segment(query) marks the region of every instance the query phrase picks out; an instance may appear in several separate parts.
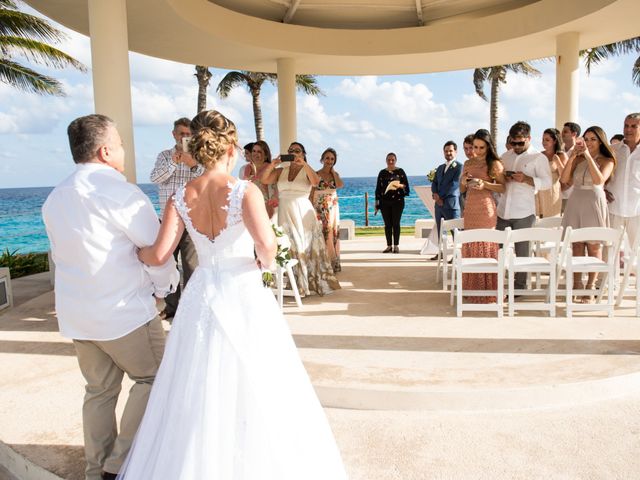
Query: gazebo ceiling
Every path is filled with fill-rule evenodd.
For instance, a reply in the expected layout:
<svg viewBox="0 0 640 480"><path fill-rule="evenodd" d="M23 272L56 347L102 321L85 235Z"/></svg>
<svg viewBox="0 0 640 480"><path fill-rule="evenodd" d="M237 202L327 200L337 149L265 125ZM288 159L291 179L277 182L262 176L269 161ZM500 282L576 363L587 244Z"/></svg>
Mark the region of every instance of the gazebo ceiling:
<svg viewBox="0 0 640 480"><path fill-rule="evenodd" d="M555 55L557 35L567 32L579 32L579 48L587 48L636 36L640 33L637 21L637 0L210 0L127 0L129 50L157 57L192 64L208 65L223 68L276 72L278 58L294 58L298 73L325 74L393 74L434 72L503 64ZM88 0L24 0L47 16L76 31L89 35Z"/></svg>
<svg viewBox="0 0 640 480"><path fill-rule="evenodd" d="M209 0L210 2L236 12L266 20L282 23L289 23L302 26L337 29L380 29L403 28L434 24L440 22L478 18L521 7L540 0Z"/></svg>

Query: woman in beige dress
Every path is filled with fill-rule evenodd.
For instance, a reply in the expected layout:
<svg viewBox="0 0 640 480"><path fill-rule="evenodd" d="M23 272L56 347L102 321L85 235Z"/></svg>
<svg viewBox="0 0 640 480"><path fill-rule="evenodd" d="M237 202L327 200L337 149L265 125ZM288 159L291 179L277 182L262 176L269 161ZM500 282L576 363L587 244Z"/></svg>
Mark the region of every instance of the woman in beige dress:
<svg viewBox="0 0 640 480"><path fill-rule="evenodd" d="M288 153L294 156L294 160L283 162L279 156L267 166L261 178L262 183L269 185L277 184L279 195L277 222L288 236L291 243L291 256L299 261L298 265L293 269L300 295L308 295L313 292L319 295L324 295L340 288L327 254L321 224L317 219L315 210L309 198L312 186L318 186L319 177L306 161L306 153L302 144L295 142L289 146Z"/></svg>
<svg viewBox="0 0 640 480"><path fill-rule="evenodd" d="M573 186L574 188L568 200L562 222L563 227L581 228L590 227L609 227L608 210L604 187L613 173L616 165L616 160L605 133L599 126L593 126L585 130L583 137L578 138L561 176L561 183L567 187ZM602 259L602 251L600 243L573 243L573 256L585 256L585 248L588 255ZM590 272L586 286L582 286L582 273L574 273L574 289L594 289L598 273ZM586 297L581 300L586 303L590 302L592 297Z"/></svg>
<svg viewBox="0 0 640 480"><path fill-rule="evenodd" d="M540 217L549 217L561 215L562 198L560 179L565 164L567 160L567 156L563 149L563 144L559 130L553 128L549 128L544 131L542 139L543 154L547 157L552 175L552 185L551 189L538 191L536 195L536 214Z"/></svg>

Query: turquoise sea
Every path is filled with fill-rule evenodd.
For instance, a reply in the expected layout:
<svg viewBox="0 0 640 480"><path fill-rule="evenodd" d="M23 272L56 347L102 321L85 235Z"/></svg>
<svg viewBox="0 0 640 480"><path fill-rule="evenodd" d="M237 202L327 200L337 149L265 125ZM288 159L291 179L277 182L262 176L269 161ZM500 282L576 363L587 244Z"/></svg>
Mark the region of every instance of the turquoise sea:
<svg viewBox="0 0 640 480"><path fill-rule="evenodd" d="M7 249L12 252L16 250L21 253L44 251L49 250L49 243L41 217L41 207L53 187L0 189L0 251ZM339 191L340 212L341 218L352 219L357 226L365 226L365 192L369 192L369 225L383 225L381 215L373 216L374 196L376 177L344 178L345 187ZM428 211L413 190L406 200L402 221L402 226L413 226L417 218L430 218ZM140 188L148 195L155 207L159 212L157 188L154 184L139 184ZM428 182L423 176L409 177L410 186L424 185Z"/></svg>

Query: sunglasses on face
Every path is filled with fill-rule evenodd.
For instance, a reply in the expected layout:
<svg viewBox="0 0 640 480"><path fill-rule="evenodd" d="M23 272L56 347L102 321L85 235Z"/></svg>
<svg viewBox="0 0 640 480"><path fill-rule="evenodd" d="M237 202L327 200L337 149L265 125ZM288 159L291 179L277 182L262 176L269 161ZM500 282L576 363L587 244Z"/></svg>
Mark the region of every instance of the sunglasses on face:
<svg viewBox="0 0 640 480"><path fill-rule="evenodd" d="M302 153L302 150L300 149L289 149L288 152L290 154L298 154Z"/></svg>
<svg viewBox="0 0 640 480"><path fill-rule="evenodd" d="M526 142L527 141L509 141L510 145L516 147L521 147L525 146Z"/></svg>

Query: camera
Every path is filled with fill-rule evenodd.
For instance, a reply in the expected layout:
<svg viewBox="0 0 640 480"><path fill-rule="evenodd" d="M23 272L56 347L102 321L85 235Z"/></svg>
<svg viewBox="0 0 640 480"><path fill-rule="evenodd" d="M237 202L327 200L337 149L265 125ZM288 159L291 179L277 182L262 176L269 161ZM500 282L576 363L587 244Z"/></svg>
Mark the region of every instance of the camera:
<svg viewBox="0 0 640 480"><path fill-rule="evenodd" d="M515 171L511 171L507 170L509 171L505 171L505 176L507 177L511 177L516 173Z"/></svg>
<svg viewBox="0 0 640 480"><path fill-rule="evenodd" d="M182 151L185 153L189 153L189 142L191 141L192 137L190 136L186 137L183 137L182 140Z"/></svg>
<svg viewBox="0 0 640 480"><path fill-rule="evenodd" d="M281 154L280 156L280 160L283 162L290 162L294 161L295 157L295 155L291 154Z"/></svg>

